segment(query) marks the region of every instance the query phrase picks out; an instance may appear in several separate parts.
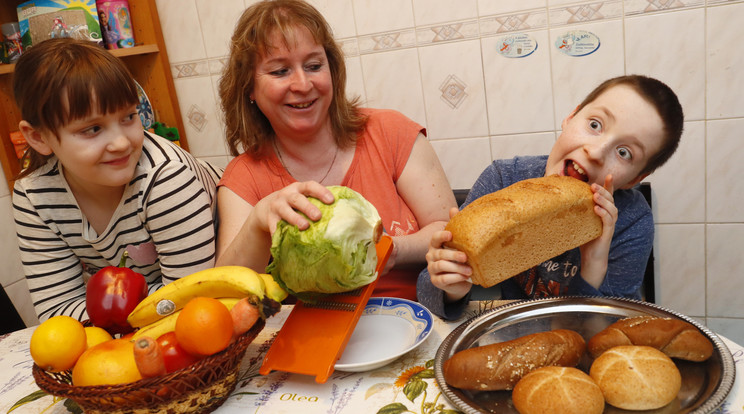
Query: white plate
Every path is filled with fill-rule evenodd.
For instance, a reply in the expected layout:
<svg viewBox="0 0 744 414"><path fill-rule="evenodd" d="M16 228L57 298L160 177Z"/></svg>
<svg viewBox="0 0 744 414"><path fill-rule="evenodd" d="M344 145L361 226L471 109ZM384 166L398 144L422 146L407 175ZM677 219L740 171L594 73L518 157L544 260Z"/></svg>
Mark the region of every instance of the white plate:
<svg viewBox="0 0 744 414"><path fill-rule="evenodd" d="M423 306L415 302L404 299L396 298L372 297L367 303L341 357L334 366L336 370L352 372L362 372L372 370L385 365L417 347L427 339L433 328L432 314Z"/></svg>

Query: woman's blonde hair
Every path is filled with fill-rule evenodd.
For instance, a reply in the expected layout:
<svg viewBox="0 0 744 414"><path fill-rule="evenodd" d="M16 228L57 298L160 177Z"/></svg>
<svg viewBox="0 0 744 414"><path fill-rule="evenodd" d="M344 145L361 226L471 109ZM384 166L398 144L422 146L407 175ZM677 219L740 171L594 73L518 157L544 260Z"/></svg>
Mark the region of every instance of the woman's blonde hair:
<svg viewBox="0 0 744 414"><path fill-rule="evenodd" d="M138 102L138 96L136 84L131 74L123 63L104 49L88 41L65 38L56 38L43 41L23 53L17 62L13 78L13 93L22 118L37 130L48 131L58 138L58 129L75 120L85 117L96 109L102 114L114 112ZM43 155L29 147L25 156L30 164L16 178L22 178L44 165L52 155Z"/></svg>
<svg viewBox="0 0 744 414"><path fill-rule="evenodd" d="M345 91L346 73L343 53L334 39L330 27L319 11L306 2L299 0L267 0L253 5L244 11L238 22L230 43L230 56L219 84L219 93L225 120L227 144L231 155L238 156L242 151L257 156L274 141L274 132L268 120L256 105L250 102L250 97L255 85L255 69L260 56L276 46L270 43L275 30L283 36L286 45L292 41L299 28L305 28L313 37L316 43L324 48L329 64L333 86L333 95L329 110L332 132L339 146L344 147L354 141L357 133L364 129L366 118L358 110L357 99L347 100Z"/></svg>

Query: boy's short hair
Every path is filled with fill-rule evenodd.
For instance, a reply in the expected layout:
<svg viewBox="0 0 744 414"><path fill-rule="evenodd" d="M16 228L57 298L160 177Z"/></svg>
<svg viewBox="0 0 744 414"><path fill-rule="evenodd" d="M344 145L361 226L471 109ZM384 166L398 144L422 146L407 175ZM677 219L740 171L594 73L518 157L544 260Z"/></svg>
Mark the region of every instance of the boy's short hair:
<svg viewBox="0 0 744 414"><path fill-rule="evenodd" d="M656 109L663 123L664 138L661 149L649 159L641 174L650 174L667 162L677 149L682 134L684 118L682 107L676 95L671 88L659 80L641 75L627 75L613 78L605 81L588 94L575 111L577 113L587 105L595 100L603 93L613 87L620 85L626 85L632 88Z"/></svg>

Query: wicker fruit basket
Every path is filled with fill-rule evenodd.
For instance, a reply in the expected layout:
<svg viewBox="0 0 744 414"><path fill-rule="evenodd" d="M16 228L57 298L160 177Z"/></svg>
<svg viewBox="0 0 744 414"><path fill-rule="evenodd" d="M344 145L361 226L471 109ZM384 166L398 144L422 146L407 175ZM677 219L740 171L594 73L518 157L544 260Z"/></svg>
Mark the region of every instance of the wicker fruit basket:
<svg viewBox="0 0 744 414"><path fill-rule="evenodd" d="M163 376L149 378L126 384L106 386L75 386L71 384L71 371L57 372L48 372L33 364L33 376L38 386L46 392L56 396L72 399L87 413L143 414L148 413L205 413L213 411L223 403L235 388L241 363L248 346L265 326L265 322L260 318L253 327L221 352L205 358L190 366Z"/></svg>

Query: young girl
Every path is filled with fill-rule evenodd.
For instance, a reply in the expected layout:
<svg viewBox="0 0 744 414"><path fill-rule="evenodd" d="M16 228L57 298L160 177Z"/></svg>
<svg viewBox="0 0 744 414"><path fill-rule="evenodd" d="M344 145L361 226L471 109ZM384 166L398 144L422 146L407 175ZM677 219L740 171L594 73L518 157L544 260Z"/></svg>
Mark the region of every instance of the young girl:
<svg viewBox="0 0 744 414"><path fill-rule="evenodd" d="M22 117L19 127L29 145L29 166L22 171L15 183L13 198L14 214L23 268L39 321L62 314L86 320L85 283L89 277L106 266L117 266L125 249L131 258L126 265L145 276L151 291L177 278L214 265L215 229L213 219L215 187L222 172L197 159L164 138L144 132L137 110L138 97L136 84L124 64L105 50L88 42L62 38L44 41L30 49L18 60L13 81L14 95Z"/></svg>

